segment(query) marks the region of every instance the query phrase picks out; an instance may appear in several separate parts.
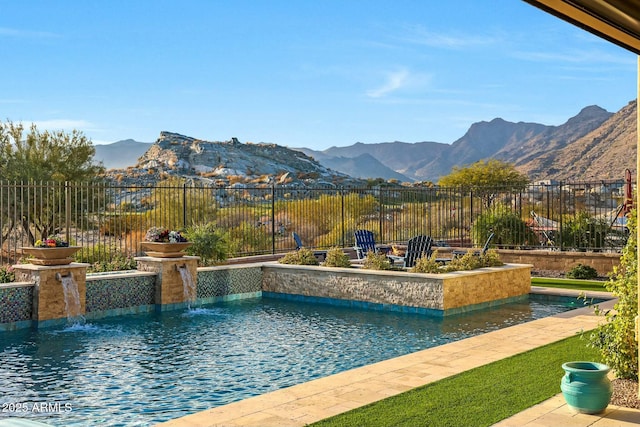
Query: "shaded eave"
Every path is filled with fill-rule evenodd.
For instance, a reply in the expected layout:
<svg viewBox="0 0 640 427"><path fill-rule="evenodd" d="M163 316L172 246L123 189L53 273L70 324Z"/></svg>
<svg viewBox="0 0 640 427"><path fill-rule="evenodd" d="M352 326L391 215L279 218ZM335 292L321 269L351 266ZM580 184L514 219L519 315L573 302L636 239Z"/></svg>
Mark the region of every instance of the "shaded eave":
<svg viewBox="0 0 640 427"><path fill-rule="evenodd" d="M614 43L639 55L640 55L640 0L523 0L526 2L562 19Z"/></svg>

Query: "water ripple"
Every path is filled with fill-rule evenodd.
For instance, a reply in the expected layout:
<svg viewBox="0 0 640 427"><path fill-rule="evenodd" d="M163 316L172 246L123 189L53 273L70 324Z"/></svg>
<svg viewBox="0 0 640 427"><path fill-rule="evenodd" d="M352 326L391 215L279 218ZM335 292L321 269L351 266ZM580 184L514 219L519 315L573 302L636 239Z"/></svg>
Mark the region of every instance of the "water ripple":
<svg viewBox="0 0 640 427"><path fill-rule="evenodd" d="M196 308L186 311L156 313L107 319L69 328L19 331L4 333L0 348L0 404L46 402L70 403L72 412L43 414L19 414L54 424L73 426L145 426L328 375L566 310L563 306L534 303L513 304L477 313L437 319L416 315L360 310L267 299L255 299Z"/></svg>

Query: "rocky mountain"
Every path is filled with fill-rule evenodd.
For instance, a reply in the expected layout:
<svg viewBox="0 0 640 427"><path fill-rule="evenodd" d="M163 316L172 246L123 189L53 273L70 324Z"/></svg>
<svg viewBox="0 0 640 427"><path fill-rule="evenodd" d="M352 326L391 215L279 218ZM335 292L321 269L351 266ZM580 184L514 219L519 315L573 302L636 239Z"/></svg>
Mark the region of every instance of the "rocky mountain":
<svg viewBox="0 0 640 427"><path fill-rule="evenodd" d="M612 113L596 106L585 107L578 115L559 126L550 126L534 123L519 122L515 123L496 118L489 122L474 123L465 134L451 145L434 142L418 142L413 144L402 142L367 144L358 143L347 147L332 147L321 152L303 149L303 151L324 163L329 162L332 157L355 157L368 153L383 164L416 181L437 181L440 177L449 173L453 166L463 166L486 158L496 158L516 164L519 169L530 174L532 179L544 179L551 178L551 171L539 170L528 164L543 156L548 159L553 159L564 149L596 129L612 117ZM336 169L349 174L351 170L336 165ZM573 152L569 149L564 151L564 157ZM367 173L360 170L361 175Z"/></svg>
<svg viewBox="0 0 640 427"><path fill-rule="evenodd" d="M482 159L495 158L512 163L534 181L549 179L577 181L581 180L621 178L626 168L635 170L636 132L636 101L632 101L615 114L596 106L588 106L561 125L555 126L523 122L514 123L498 118L473 124L463 136L451 144L424 141L413 143L395 141L370 144L358 143L345 147L332 147L322 151L300 148L291 149L274 144L242 144L236 138L226 142L209 142L164 131L153 145L126 139L107 146L96 146L96 160L102 161L107 168L131 166L129 172L143 175L150 170L167 174L179 174L210 179L219 179L235 175L247 181L275 179L288 172L286 180L315 180L328 183L344 183L351 179L382 178L386 180L437 182L440 177L451 172L452 167L466 165Z"/></svg>
<svg viewBox="0 0 640 427"><path fill-rule="evenodd" d="M576 136L563 145L559 143L555 149L544 151L540 150L538 155L514 161L516 167L533 179L580 180L609 179L618 179L622 177L625 169L636 170L637 137L636 118L637 105L636 101L632 101L597 127L580 137Z"/></svg>
<svg viewBox="0 0 640 427"><path fill-rule="evenodd" d="M301 152L273 144L265 144L241 143L236 137L228 141L206 141L170 132L161 132L160 136L138 160L135 166L131 166L124 170L109 170L108 175L119 182L145 184L173 176L177 176L195 181L213 182L220 185L243 184L269 184L276 181L280 184L311 182L315 185L362 185L362 181L342 173L333 171Z"/></svg>

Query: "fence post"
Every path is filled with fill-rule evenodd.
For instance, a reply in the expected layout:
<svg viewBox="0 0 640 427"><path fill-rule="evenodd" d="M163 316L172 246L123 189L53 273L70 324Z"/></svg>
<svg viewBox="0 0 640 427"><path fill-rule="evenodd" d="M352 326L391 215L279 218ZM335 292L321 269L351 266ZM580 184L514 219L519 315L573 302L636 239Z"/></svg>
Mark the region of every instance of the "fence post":
<svg viewBox="0 0 640 427"><path fill-rule="evenodd" d="M558 237L557 237L560 241L560 251L563 251L563 237L562 239L563 233L563 220L564 212L565 208L563 200L564 199L563 194L563 182L560 182L559 189L560 193L559 194L559 202L560 206L559 208L560 212Z"/></svg>
<svg viewBox="0 0 640 427"><path fill-rule="evenodd" d="M271 189L271 221L272 243L272 254L276 254L275 235L275 184L275 180L272 184Z"/></svg>
<svg viewBox="0 0 640 427"><path fill-rule="evenodd" d="M380 239L382 243L386 243L383 236L383 215L384 215L383 211L384 207L383 198L383 193L384 189L380 186L378 186L379 196L379 233Z"/></svg>
<svg viewBox="0 0 640 427"><path fill-rule="evenodd" d="M66 237L66 241L70 243L70 239L71 233L70 234L71 223L71 184L69 181L65 181L65 217Z"/></svg>
<svg viewBox="0 0 640 427"><path fill-rule="evenodd" d="M345 210L344 201L344 187L340 187L341 203L341 244L343 248L346 247L345 232L346 232L345 227L345 215L344 208Z"/></svg>
<svg viewBox="0 0 640 427"><path fill-rule="evenodd" d="M468 235L472 248L474 245L473 227L474 217L474 194L472 189L470 192L470 208L469 227L469 231ZM463 211L462 206L461 211L462 212Z"/></svg>
<svg viewBox="0 0 640 427"><path fill-rule="evenodd" d="M187 192L187 186L186 182L184 183L183 184L183 228L186 229L187 225L187 198L186 194Z"/></svg>

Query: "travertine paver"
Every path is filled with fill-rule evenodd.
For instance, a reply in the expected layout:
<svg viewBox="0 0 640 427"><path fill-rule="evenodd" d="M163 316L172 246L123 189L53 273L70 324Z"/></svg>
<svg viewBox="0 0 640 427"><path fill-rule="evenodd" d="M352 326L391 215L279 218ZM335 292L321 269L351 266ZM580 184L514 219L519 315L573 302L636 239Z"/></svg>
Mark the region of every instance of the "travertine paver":
<svg viewBox="0 0 640 427"><path fill-rule="evenodd" d="M571 314L542 319L492 332L479 336L414 353L276 391L159 424L163 427L180 426L220 426L301 427L319 420L332 416L491 362L595 328L601 318L594 316L591 309L578 309ZM640 412L610 406L604 414L596 415L573 414L562 397L558 395L497 424L501 427L522 426L532 427L541 426L611 427L616 426L636 425L640 423ZM600 306L604 308L613 303L605 303Z"/></svg>

